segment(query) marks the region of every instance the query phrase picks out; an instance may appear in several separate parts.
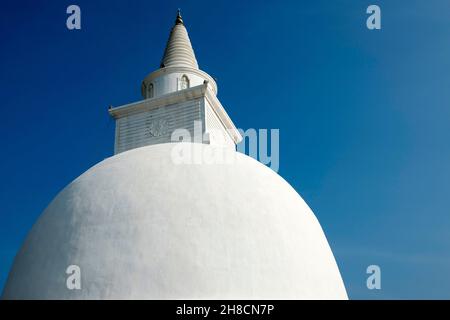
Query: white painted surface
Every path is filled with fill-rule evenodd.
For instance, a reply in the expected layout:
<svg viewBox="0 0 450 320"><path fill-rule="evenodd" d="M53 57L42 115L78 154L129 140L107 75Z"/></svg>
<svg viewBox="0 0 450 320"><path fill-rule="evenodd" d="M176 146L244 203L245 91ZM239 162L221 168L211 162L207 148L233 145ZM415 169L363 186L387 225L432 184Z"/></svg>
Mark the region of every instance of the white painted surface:
<svg viewBox="0 0 450 320"><path fill-rule="evenodd" d="M210 102L205 98L204 109L204 116L205 130L209 135L209 143L212 144L221 145L225 146L234 150L236 149L236 145L231 136L227 132L227 130L222 121L220 120Z"/></svg>
<svg viewBox="0 0 450 320"><path fill-rule="evenodd" d="M181 85L181 79L185 76L189 81L189 87L194 87L202 84L206 81L210 83L211 89L217 95L217 86L213 78L203 71L199 69L198 64L189 37L188 33L183 23L176 23L172 28L165 49L161 63L160 68L147 76L144 80L141 87L141 92L144 99L156 97L185 89ZM149 95L151 86L153 95Z"/></svg>
<svg viewBox="0 0 450 320"><path fill-rule="evenodd" d="M154 109L135 114L131 114L120 118L116 120L117 139L116 146L116 153L122 152L139 147L156 144L171 142L171 135L174 130L181 128L188 130L193 138L194 134L194 121L199 121L203 122L204 99L198 98L189 100L169 105L164 105Z"/></svg>
<svg viewBox="0 0 450 320"><path fill-rule="evenodd" d="M172 142L172 133L177 129L187 129L191 136L191 141L201 141L203 134L207 133L209 137L203 142L213 144L222 145L235 150L235 145L242 140L242 137L208 84L202 84L198 86L130 104L109 109L109 113L116 119L115 150L116 154L135 148L156 144ZM196 120L199 124L200 129L195 132L194 128ZM200 136L194 138L195 133Z"/></svg>
<svg viewBox="0 0 450 320"><path fill-rule="evenodd" d="M7 299L346 299L347 295L335 261L324 234L314 214L290 185L273 171L247 156L238 153L235 164L193 165L175 165L171 160L171 150L179 144L162 144L131 150L107 159L90 169L65 188L46 209L31 231L16 258L5 288L3 297ZM81 269L81 290L67 290L65 269L70 265L78 265ZM213 146L194 144L193 149L201 152L217 150ZM234 151L226 150L229 155L234 155Z"/></svg>
<svg viewBox="0 0 450 320"><path fill-rule="evenodd" d="M180 80L183 76L187 76L189 80L189 86L193 87L204 84L205 80L212 83L212 79L203 72L193 70L186 68L181 68L176 67L164 69L167 72L156 72L152 73L144 79L141 91L143 95L143 98L150 98L143 93L145 92L144 88L150 86L152 83L154 90L154 97L158 97L170 93L182 90L180 86Z"/></svg>
<svg viewBox="0 0 450 320"><path fill-rule="evenodd" d="M198 64L189 37L188 33L181 19L179 20L177 15L175 23L171 30L166 46L161 63L161 67L184 66L193 68L198 69Z"/></svg>
<svg viewBox="0 0 450 320"><path fill-rule="evenodd" d="M225 146L234 150L242 138L221 104L217 98L217 84L211 76L198 68L198 64L186 29L179 12L167 43L161 63L161 68L149 74L142 82L141 91L144 101L110 109L110 113L116 120L115 154L136 148L155 144L171 142L171 133L178 129L187 129L193 137L194 121L200 121L202 130L201 135L205 134L205 143ZM154 135L151 128L156 126L165 128ZM199 96L194 93L201 93L200 102L196 101ZM185 83L189 85L182 85L182 79L186 79ZM201 88L201 90L192 90L196 88ZM152 105L151 109L145 105ZM173 98L178 95L178 99Z"/></svg>

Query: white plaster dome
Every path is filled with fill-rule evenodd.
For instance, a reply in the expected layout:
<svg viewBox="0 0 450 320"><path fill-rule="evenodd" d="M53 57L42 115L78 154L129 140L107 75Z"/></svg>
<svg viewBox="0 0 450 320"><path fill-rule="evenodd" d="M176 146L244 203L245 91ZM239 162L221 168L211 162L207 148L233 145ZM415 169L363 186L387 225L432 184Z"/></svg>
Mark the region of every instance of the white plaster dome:
<svg viewBox="0 0 450 320"><path fill-rule="evenodd" d="M234 164L179 165L172 161L172 148L180 144L161 144L135 149L109 158L94 166L75 180L56 196L33 227L15 260L3 293L4 299L347 299L347 295L336 263L325 236L315 216L295 190L275 172L249 157L239 153ZM66 286L66 267L77 264L81 270L81 290L69 290ZM210 151L217 147L201 144L190 144L196 151ZM231 154L234 150L222 150Z"/></svg>

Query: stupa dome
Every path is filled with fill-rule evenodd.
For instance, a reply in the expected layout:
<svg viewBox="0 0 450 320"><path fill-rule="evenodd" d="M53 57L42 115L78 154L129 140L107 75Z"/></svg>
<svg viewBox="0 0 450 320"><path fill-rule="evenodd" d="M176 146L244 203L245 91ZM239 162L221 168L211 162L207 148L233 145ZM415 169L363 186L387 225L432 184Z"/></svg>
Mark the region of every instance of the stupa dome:
<svg viewBox="0 0 450 320"><path fill-rule="evenodd" d="M275 172L248 156L229 149L203 144L182 144L201 154L218 150L235 159L232 163L194 164L180 164L174 161L174 149L181 144L166 143L142 147L118 154L99 163L77 178L56 196L33 227L15 260L3 293L4 299L347 299L346 291L334 258L322 229L313 213L295 190ZM71 265L79 266L81 273L81 290L69 290L66 285L66 268Z"/></svg>

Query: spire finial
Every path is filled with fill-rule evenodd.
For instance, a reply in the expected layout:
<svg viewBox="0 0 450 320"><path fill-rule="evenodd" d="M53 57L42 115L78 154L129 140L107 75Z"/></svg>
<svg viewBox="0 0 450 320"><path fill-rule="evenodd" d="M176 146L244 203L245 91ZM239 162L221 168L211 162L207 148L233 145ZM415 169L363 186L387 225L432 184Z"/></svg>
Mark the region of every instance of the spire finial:
<svg viewBox="0 0 450 320"><path fill-rule="evenodd" d="M184 24L182 18L181 14L181 10L182 9L178 8L177 13L177 15L175 23L176 25L179 24Z"/></svg>

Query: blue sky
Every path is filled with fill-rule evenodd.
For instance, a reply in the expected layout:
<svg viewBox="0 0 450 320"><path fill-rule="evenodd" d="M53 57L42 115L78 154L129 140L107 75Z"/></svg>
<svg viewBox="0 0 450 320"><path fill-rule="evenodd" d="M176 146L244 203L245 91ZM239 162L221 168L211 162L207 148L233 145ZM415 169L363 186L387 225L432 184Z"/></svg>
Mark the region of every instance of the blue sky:
<svg viewBox="0 0 450 320"><path fill-rule="evenodd" d="M84 1L26 1L2 1L0 13L0 108L3 119L0 132L2 138L0 200L0 289L4 284L12 261L24 238L44 208L62 188L90 167L113 154L114 124L106 108L140 100L140 80L158 67L176 11L180 7L201 68L218 79L219 98L238 128L280 128L280 173L304 198L318 217L334 252L350 297L356 299L450 298L450 113L450 2L445 0L373 1L280 1L268 3L261 1ZM70 31L65 27L66 7L78 3L82 12L82 31ZM382 30L371 31L366 28L366 8L371 4L380 5L382 13ZM382 289L371 291L366 288L366 267L372 264L380 265L382 272Z"/></svg>

